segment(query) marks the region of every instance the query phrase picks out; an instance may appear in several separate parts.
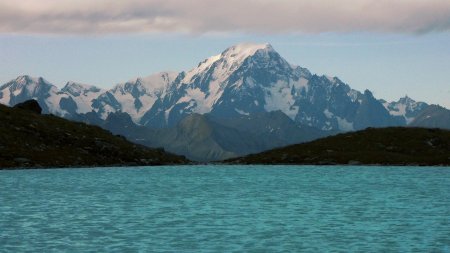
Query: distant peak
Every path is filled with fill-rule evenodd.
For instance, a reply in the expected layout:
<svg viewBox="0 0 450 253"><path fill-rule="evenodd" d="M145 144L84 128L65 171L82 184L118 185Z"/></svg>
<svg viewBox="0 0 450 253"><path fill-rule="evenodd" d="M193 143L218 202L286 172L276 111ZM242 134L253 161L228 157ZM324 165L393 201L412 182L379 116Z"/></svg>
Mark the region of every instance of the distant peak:
<svg viewBox="0 0 450 253"><path fill-rule="evenodd" d="M24 87L30 87L28 86L38 87L42 85L45 86L54 86L42 77L34 77L27 75L21 75L7 83L8 86L13 86L14 88L12 89L20 89Z"/></svg>
<svg viewBox="0 0 450 253"><path fill-rule="evenodd" d="M80 89L87 89L96 88L96 87L92 85L86 84L70 81L66 83L65 87L69 88Z"/></svg>
<svg viewBox="0 0 450 253"><path fill-rule="evenodd" d="M77 96L84 93L89 92L99 92L102 90L101 89L97 87L92 85L79 83L77 82L70 81L66 83L66 85L60 90L63 92L67 92L73 95Z"/></svg>
<svg viewBox="0 0 450 253"><path fill-rule="evenodd" d="M401 103L415 103L416 101L411 98L407 95L403 96L405 97L400 98L398 102Z"/></svg>

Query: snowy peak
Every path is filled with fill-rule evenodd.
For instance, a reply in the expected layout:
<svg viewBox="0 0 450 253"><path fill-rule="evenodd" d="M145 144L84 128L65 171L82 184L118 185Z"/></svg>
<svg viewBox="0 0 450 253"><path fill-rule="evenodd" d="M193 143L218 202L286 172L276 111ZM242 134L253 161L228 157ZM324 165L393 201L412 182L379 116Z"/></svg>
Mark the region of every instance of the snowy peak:
<svg viewBox="0 0 450 253"><path fill-rule="evenodd" d="M42 94L44 94L57 91L57 88L51 84L41 77L32 77L27 75L23 75L16 78L7 83L0 87L0 103L12 106L23 101L28 100L25 98L35 98Z"/></svg>
<svg viewBox="0 0 450 253"><path fill-rule="evenodd" d="M32 77L27 75L23 75L16 78L13 82L19 85L26 85L32 83L38 83L40 79L42 79L41 77L35 78L37 77Z"/></svg>
<svg viewBox="0 0 450 253"><path fill-rule="evenodd" d="M33 89L36 89L40 87L38 86L52 86L50 83L41 77L33 77L26 75L22 75L24 76L20 76L1 87L1 91L2 90L8 87L11 92L16 92L20 91L24 88L26 87L29 92L33 94Z"/></svg>
<svg viewBox="0 0 450 253"><path fill-rule="evenodd" d="M254 59L254 62L269 62L272 58L281 58L277 52L273 48L270 44L254 44L247 43L243 44L239 44L231 47L225 50L221 55L221 60L223 63L223 68L227 68L230 73L238 69L245 62L249 59ZM283 58L282 63L286 63ZM275 59L273 60L279 60Z"/></svg>
<svg viewBox="0 0 450 253"><path fill-rule="evenodd" d="M401 104L410 105L408 106L413 106L413 105L417 104L417 102L411 98L406 95L405 96L405 97L400 98L397 103Z"/></svg>
<svg viewBox="0 0 450 253"><path fill-rule="evenodd" d="M81 95L85 95L84 96L88 95L88 93L97 93L102 92L102 89L92 85L84 84L73 82L67 82L65 86L61 89L61 92L69 93L71 95L77 97Z"/></svg>
<svg viewBox="0 0 450 253"><path fill-rule="evenodd" d="M258 44L244 43L242 44L238 44L227 49L221 54L221 57L234 62L242 63L245 59L254 55L258 52L260 51L264 53L272 52L276 52L275 51L271 45L267 43L265 44Z"/></svg>
<svg viewBox="0 0 450 253"><path fill-rule="evenodd" d="M427 107L429 105L423 102L417 102L406 95L406 96L401 98L396 102L390 102L382 101L382 102L384 106L388 111L390 115L395 116L399 116L404 118L407 124L411 123L418 115L418 114Z"/></svg>
<svg viewBox="0 0 450 253"><path fill-rule="evenodd" d="M263 44L241 43L225 49L221 54L210 57L199 63L197 67L187 72L183 80L184 83L194 81L198 76L203 76L207 73L211 74L213 78L222 81L241 66L247 59L257 55L261 56L265 58L270 58L270 53L278 55L271 45L267 43Z"/></svg>

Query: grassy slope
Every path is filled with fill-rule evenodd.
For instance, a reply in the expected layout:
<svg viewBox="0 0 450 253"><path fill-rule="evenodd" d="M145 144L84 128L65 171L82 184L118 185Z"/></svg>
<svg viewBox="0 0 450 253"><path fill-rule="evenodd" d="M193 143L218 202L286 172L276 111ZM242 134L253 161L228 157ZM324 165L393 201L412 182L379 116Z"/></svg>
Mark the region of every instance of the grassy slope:
<svg viewBox="0 0 450 253"><path fill-rule="evenodd" d="M392 128L381 128L377 129L371 128L361 131L347 133L325 138L307 143L294 145L261 153L227 161L227 162L240 164L372 164L395 165L450 165L450 131L446 130L434 129L391 127Z"/></svg>
<svg viewBox="0 0 450 253"><path fill-rule="evenodd" d="M78 166L135 165L181 164L188 162L182 157L166 153L162 150L152 149L133 144L121 137L116 136L98 127L70 121L50 115L41 115L25 110L7 107L0 104L0 168L19 167L55 167Z"/></svg>

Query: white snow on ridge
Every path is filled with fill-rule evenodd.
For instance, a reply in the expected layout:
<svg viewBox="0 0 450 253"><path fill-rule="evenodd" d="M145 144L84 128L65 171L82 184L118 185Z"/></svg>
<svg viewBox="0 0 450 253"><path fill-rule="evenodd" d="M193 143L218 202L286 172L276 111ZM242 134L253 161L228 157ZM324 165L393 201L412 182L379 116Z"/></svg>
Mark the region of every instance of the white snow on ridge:
<svg viewBox="0 0 450 253"><path fill-rule="evenodd" d="M147 111L150 110L158 98L165 95L167 87L174 81L178 74L175 72L161 72L142 78L136 78L131 80L126 83L119 84L109 91L119 103L121 107L121 111L129 114L134 122L137 124ZM134 97L129 88L135 89L139 92L138 96ZM110 105L106 110L110 113L115 111ZM135 103L138 99L142 107L136 107ZM107 114L102 116L106 118Z"/></svg>
<svg viewBox="0 0 450 253"><path fill-rule="evenodd" d="M406 105L404 104L398 104L394 106L395 110L389 110L388 108L389 113L394 116L405 116L406 114Z"/></svg>
<svg viewBox="0 0 450 253"><path fill-rule="evenodd" d="M210 68L212 64L213 64L221 58L221 57L220 53L219 55L216 55L209 58L200 63L198 67L191 70L187 72L185 78L184 76L183 82L189 82L193 81L192 79L197 75L204 72Z"/></svg>
<svg viewBox="0 0 450 253"><path fill-rule="evenodd" d="M226 59L230 62L242 63L245 59L249 57L254 55L258 50L264 50L273 51L273 49L269 43L261 44L243 43L231 47L224 51L221 56Z"/></svg>
<svg viewBox="0 0 450 253"><path fill-rule="evenodd" d="M390 115L404 117L405 120L407 124L411 123L414 119L414 117L408 117L407 114L413 112L414 112L424 105L424 103L418 102L415 101L407 96L404 97L399 99L399 101L395 102L384 102L383 105L389 113Z"/></svg>
<svg viewBox="0 0 450 253"><path fill-rule="evenodd" d="M67 82L67 83L62 90L62 91L67 92L73 95L73 96L77 96L94 90L101 90L101 89L93 85L79 83L70 81L71 82Z"/></svg>
<svg viewBox="0 0 450 253"><path fill-rule="evenodd" d="M247 58L253 56L258 50L274 51L270 44L259 44L243 43L231 47L222 52L221 54L208 58L199 64L199 66L187 72L183 80L183 83L188 83L192 81L195 76L206 73L213 64L216 64L213 73L212 72L213 81L217 81L217 82L221 87L224 81L230 76L230 74L237 70Z"/></svg>
<svg viewBox="0 0 450 253"><path fill-rule="evenodd" d="M198 88L190 88L186 90L187 94L185 96L178 100L177 104L185 102L195 102L195 107L193 108L193 112L201 114L209 113L212 109L212 101L209 99L207 99L207 95ZM190 107L193 107L192 103Z"/></svg>
<svg viewBox="0 0 450 253"><path fill-rule="evenodd" d="M34 77L26 75L22 75L24 76L19 76L19 77L15 79L15 82L21 85L25 85L27 82L27 80L29 80L33 83L38 83L39 81L39 77ZM47 81L43 79L44 81L44 82L48 83Z"/></svg>
<svg viewBox="0 0 450 253"><path fill-rule="evenodd" d="M175 80L179 73L175 72L160 72L155 74L154 74L140 79L142 83L142 84L148 92L153 94L162 95L164 94L165 90L168 86L170 84Z"/></svg>
<svg viewBox="0 0 450 253"><path fill-rule="evenodd" d="M350 98L352 102L356 102L358 99L358 94L359 92L353 89L351 89L347 94ZM358 102L361 103L361 101Z"/></svg>
<svg viewBox="0 0 450 253"><path fill-rule="evenodd" d="M55 86L53 86L50 91L50 96L45 100L45 104L47 105L49 112L50 113L56 115L64 116L68 113L66 111L61 109L59 105L62 98L67 98L70 96L67 94L59 92L59 89Z"/></svg>

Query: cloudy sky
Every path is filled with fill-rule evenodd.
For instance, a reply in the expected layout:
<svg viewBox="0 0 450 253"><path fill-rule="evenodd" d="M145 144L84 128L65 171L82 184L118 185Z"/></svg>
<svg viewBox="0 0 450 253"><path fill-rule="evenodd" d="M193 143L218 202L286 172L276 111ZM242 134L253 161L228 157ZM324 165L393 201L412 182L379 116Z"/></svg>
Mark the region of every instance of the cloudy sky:
<svg viewBox="0 0 450 253"><path fill-rule="evenodd" d="M339 77L353 87L362 90L371 89L377 97L393 100L406 94L417 99L450 107L450 0L229 0L225 1L205 0L132 0L124 1L102 0L0 0L0 82L3 83L22 74L42 76L60 87L66 81L73 80L108 87L136 76L144 76L162 70L188 70L204 58L221 52L227 47L240 42L268 42L291 63L309 68L312 72Z"/></svg>

